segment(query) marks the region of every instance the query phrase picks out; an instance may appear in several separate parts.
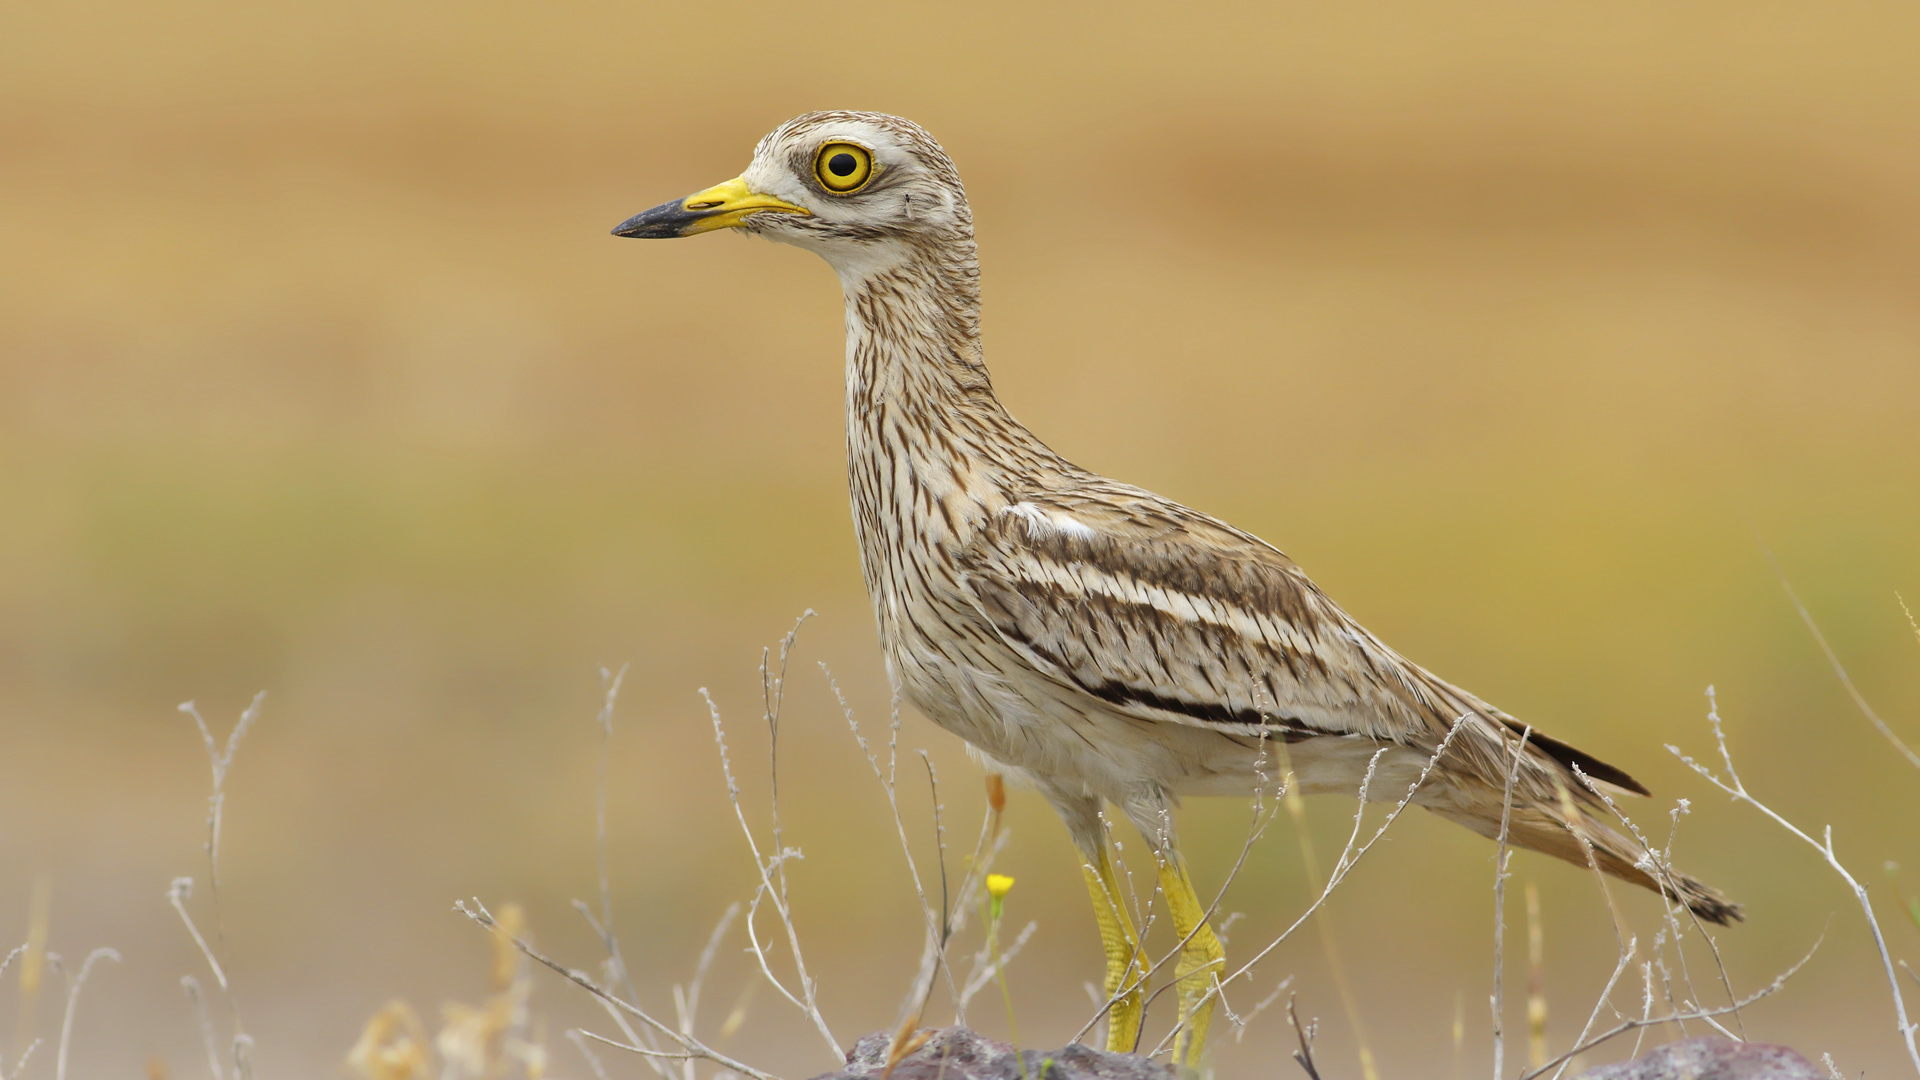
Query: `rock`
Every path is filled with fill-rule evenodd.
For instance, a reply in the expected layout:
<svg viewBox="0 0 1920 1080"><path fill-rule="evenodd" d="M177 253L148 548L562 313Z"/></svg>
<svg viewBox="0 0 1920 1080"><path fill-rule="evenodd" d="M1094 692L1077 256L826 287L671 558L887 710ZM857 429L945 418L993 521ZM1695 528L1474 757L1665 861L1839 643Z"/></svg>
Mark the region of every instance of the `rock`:
<svg viewBox="0 0 1920 1080"><path fill-rule="evenodd" d="M1176 1080L1178 1075L1171 1067L1143 1057L1111 1053L1076 1044L1055 1051L1015 1050L1010 1045L994 1041L962 1027L934 1030L926 1043L896 1065L890 1080ZM850 1053L845 1069L821 1075L812 1080L870 1080L884 1073L891 1036L883 1032L861 1038Z"/></svg>
<svg viewBox="0 0 1920 1080"><path fill-rule="evenodd" d="M1794 1051L1780 1046L1734 1042L1714 1035L1662 1046L1633 1061L1603 1066L1580 1074L1575 1080L1825 1080L1825 1076Z"/></svg>

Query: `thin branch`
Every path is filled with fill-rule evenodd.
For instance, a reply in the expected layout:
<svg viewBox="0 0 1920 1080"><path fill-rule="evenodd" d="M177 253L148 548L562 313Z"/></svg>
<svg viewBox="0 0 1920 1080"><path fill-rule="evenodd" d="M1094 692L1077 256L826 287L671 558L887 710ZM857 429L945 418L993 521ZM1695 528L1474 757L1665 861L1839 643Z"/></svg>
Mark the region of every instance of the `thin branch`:
<svg viewBox="0 0 1920 1080"><path fill-rule="evenodd" d="M1318 897L1280 934L1236 970L1215 982L1193 1007L1197 1010L1223 991L1224 987L1236 980L1250 977L1255 966L1287 940L1316 913L1352 870L1380 840L1412 801L1458 733L1472 718L1472 714L1462 714L1452 724L1406 792L1364 844L1356 845L1367 801L1368 788L1379 758L1377 753L1370 761L1358 792L1359 808L1356 812L1353 831ZM1083 1036L1091 1023L1076 1038Z"/></svg>
<svg viewBox="0 0 1920 1080"><path fill-rule="evenodd" d="M612 1008L641 1021L649 1028L682 1047L685 1054L709 1061L758 1080L778 1080L778 1078L710 1048L696 1038L682 1034L674 1028L602 987L584 972L569 968L541 953L524 940L507 932L478 900L456 902L454 908L490 931L505 938L524 955L581 987ZM636 1046L625 1048L646 1056L679 1056ZM590 1037L615 1045L620 1045L585 1032Z"/></svg>
<svg viewBox="0 0 1920 1080"><path fill-rule="evenodd" d="M763 856L745 816L738 785L734 778L726 748L724 729L717 705L704 687L699 692L708 704L730 803L754 860L759 882L743 922L763 976L810 1020L838 1061L845 1061L845 1055L817 1006L815 983L808 974L784 889L774 883L775 872L784 876L783 864L787 859L801 857L798 849L778 848L771 856ZM785 930L789 952L794 962L801 995L797 996L771 972L765 947L758 938L755 917L763 900L771 903Z"/></svg>
<svg viewBox="0 0 1920 1080"><path fill-rule="evenodd" d="M119 962L121 958L118 952L111 948L102 947L95 949L88 955L70 986L57 1051L55 1080L66 1080L71 1035L75 1020L79 998L92 969L98 960L107 959Z"/></svg>
<svg viewBox="0 0 1920 1080"><path fill-rule="evenodd" d="M1711 770L1670 744L1667 749L1711 784L1737 801L1744 801L1821 854L1825 861L1851 888L1863 912L1884 968L1896 1016L1897 1029L1903 1040L1916 1073L1920 1075L1920 1046L1916 1046L1916 1025L1909 1021L1893 962L1866 890L1839 861L1834 848L1830 825L1825 829L1823 841L1817 841L1749 793L1737 776L1719 717L1712 687L1708 691L1710 706L1709 719L1728 777L1724 781Z"/></svg>
<svg viewBox="0 0 1920 1080"><path fill-rule="evenodd" d="M208 822L209 836L207 847L210 869L210 886L215 914L216 936L225 937L220 917L218 867L219 850L223 818L224 782L240 743L247 731L259 716L266 694L264 690L257 693L229 733L223 750L218 747L209 727L192 700L177 707L194 720L202 737L210 761L213 791L210 801ZM223 979L221 988L227 989Z"/></svg>
<svg viewBox="0 0 1920 1080"><path fill-rule="evenodd" d="M14 1070L11 1075L15 1080L24 1075L25 1067L35 1052L44 1043L41 1038L37 1037L31 1040L16 1060Z"/></svg>
<svg viewBox="0 0 1920 1080"><path fill-rule="evenodd" d="M596 918L590 906L575 898L573 905L582 915L608 952L608 958L603 964L610 985L619 985L620 971L618 962L613 956L610 936ZM602 1000L602 1006L613 1021L627 1037L637 1043L644 1042L657 1049L652 1031L648 1029L636 1031L618 1009ZM648 1063L665 1080L673 1080L673 1075L666 1067L657 1061L649 1059Z"/></svg>
<svg viewBox="0 0 1920 1080"><path fill-rule="evenodd" d="M613 982L624 987L629 997L638 998L618 942L612 906L610 876L609 836L607 816L613 719L618 695L630 665L622 664L617 671L600 670L603 689L603 701L596 719L601 735L596 775L596 866L601 905L600 917L595 927L607 952Z"/></svg>
<svg viewBox="0 0 1920 1080"><path fill-rule="evenodd" d="M1880 733L1913 766L1920 769L1920 755L1911 748L1878 716L1852 681L1848 673L1808 610L1798 596L1770 548L1763 543L1762 549L1787 595L1845 689L1857 707ZM1907 613L1911 622L1912 613Z"/></svg>
<svg viewBox="0 0 1920 1080"><path fill-rule="evenodd" d="M193 1008L200 1028L204 1049L208 1058L210 1080L224 1080L216 1035L199 983L190 975L181 977L181 985Z"/></svg>
<svg viewBox="0 0 1920 1080"><path fill-rule="evenodd" d="M610 1080L602 1062L587 1044L586 1039L586 1033L581 1029L576 1028L567 1030L566 1035L586 1059L597 1080Z"/></svg>
<svg viewBox="0 0 1920 1080"><path fill-rule="evenodd" d="M227 978L212 950L186 910L184 901L191 897L194 883L192 877L182 877L174 878L168 890L168 899L171 905L181 917L194 940L199 947L222 991L228 990Z"/></svg>
<svg viewBox="0 0 1920 1080"><path fill-rule="evenodd" d="M1504 956L1504 914L1505 882L1509 873L1510 856L1509 839L1513 794L1521 759L1533 729L1528 725L1515 744L1513 753L1505 771L1502 817L1498 835L1495 865L1494 906L1495 921L1493 991L1491 997L1494 1080L1500 1080L1504 1070L1504 1013L1503 990Z"/></svg>
<svg viewBox="0 0 1920 1080"><path fill-rule="evenodd" d="M1256 1003L1254 1007L1243 1015L1235 1015L1228 1011L1229 1020L1235 1025L1235 1044L1243 1041L1245 1033L1254 1019L1274 1003L1291 985L1295 977L1290 974L1281 980L1273 992ZM1225 1009L1224 994L1221 998L1223 1009Z"/></svg>
<svg viewBox="0 0 1920 1080"><path fill-rule="evenodd" d="M719 946L734 920L740 914L741 906L737 901L730 904L717 924L699 958L687 993L687 1024L690 1032L697 1011L704 982L714 960Z"/></svg>
<svg viewBox="0 0 1920 1080"><path fill-rule="evenodd" d="M997 958L990 957L985 966L972 971L960 994L960 1004L963 1008L982 989L1007 965L1011 964L1037 929L1037 921L1029 921L1018 934L1012 944L1000 952Z"/></svg>
<svg viewBox="0 0 1920 1080"><path fill-rule="evenodd" d="M1298 1018L1294 1000L1290 996L1287 1010L1289 1021L1295 1033L1299 1048L1292 1055L1294 1059L1306 1073L1310 1080L1321 1080L1312 1055L1312 1045L1317 1027L1317 1021L1311 1021L1303 1027Z"/></svg>
<svg viewBox="0 0 1920 1080"><path fill-rule="evenodd" d="M760 671L763 694L763 717L769 729L769 746L771 787L770 794L774 848L779 851L783 845L779 800L777 760L779 719L783 702L788 662L799 632L804 623L816 613L807 608L782 640L780 645L778 674L772 674L769 669L767 650L763 649ZM781 875L782 901L787 900L784 870Z"/></svg>
<svg viewBox="0 0 1920 1080"><path fill-rule="evenodd" d="M1584 1042L1590 1035L1602 1009L1608 1006L1613 991L1623 973L1629 968L1637 945L1637 937L1630 940L1620 954L1617 964L1594 1005L1592 1012L1574 1041L1576 1045ZM1558 1079L1571 1063L1572 1057L1568 1056L1554 1073L1554 1080Z"/></svg>
<svg viewBox="0 0 1920 1080"><path fill-rule="evenodd" d="M1811 959L1823 939L1816 940L1811 949L1793 966L1776 976L1771 983L1750 995L1727 1005L1708 1009L1697 1009L1687 1014L1675 1014L1649 1019L1626 1019L1613 1028L1578 1043L1571 1049L1533 1070L1522 1075L1518 1080L1534 1080L1560 1067L1575 1057L1627 1032L1671 1022L1725 1015L1746 1007L1776 992Z"/></svg>
<svg viewBox="0 0 1920 1080"><path fill-rule="evenodd" d="M1688 811L1689 804L1683 799L1675 810L1668 849L1654 847L1639 827L1617 804L1613 797L1599 785L1575 762L1570 767L1577 779L1599 799L1640 845L1644 854L1635 866L1646 871L1653 880L1662 899L1663 918L1671 932L1682 980L1690 996L1685 1005L1695 1007L1701 997L1691 978L1690 964L1684 945L1685 934L1675 912L1685 911L1691 924L1708 947L1722 987L1729 1002L1738 1000L1717 942L1705 929L1699 918L1686 904L1674 882L1676 876L1671 857L1672 836L1677 835L1678 816ZM1745 1041L1744 1019L1736 1009L1732 1015L1739 1034L1729 1030L1714 1017L1701 1018L1726 1038Z"/></svg>

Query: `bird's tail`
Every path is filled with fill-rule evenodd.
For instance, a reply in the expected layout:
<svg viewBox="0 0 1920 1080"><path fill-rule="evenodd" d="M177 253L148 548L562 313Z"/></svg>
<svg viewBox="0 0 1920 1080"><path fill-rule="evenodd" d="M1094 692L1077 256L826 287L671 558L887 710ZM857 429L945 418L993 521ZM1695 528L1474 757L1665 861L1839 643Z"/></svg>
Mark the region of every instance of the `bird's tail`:
<svg viewBox="0 0 1920 1080"><path fill-rule="evenodd" d="M1511 844L1550 855L1582 867L1589 866L1589 847L1593 864L1610 875L1657 892L1669 900L1681 903L1702 919L1724 926L1745 919L1740 906L1700 880L1659 865L1638 842L1564 797L1557 806L1547 802L1512 806L1507 835ZM1499 835L1501 803L1496 800L1491 815L1442 806L1429 806L1431 810L1493 839Z"/></svg>

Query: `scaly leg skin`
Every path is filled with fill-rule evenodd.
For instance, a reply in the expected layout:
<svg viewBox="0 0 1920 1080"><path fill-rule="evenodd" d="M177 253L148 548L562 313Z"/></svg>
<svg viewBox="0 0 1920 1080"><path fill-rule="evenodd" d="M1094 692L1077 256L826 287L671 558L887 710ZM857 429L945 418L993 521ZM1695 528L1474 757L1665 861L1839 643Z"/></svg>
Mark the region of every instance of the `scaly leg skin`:
<svg viewBox="0 0 1920 1080"><path fill-rule="evenodd" d="M1225 969L1224 950L1210 926L1205 921L1207 910L1197 897L1179 853L1169 851L1159 859L1159 878L1177 938L1186 942L1175 970L1180 1016L1184 1026L1174 1048L1174 1062L1199 1070L1214 1003L1206 996Z"/></svg>
<svg viewBox="0 0 1920 1080"><path fill-rule="evenodd" d="M1093 903L1106 958L1105 994L1113 1002L1107 1017L1108 1051L1130 1053L1136 1049L1144 1010L1144 971L1141 964L1138 937L1123 901L1125 894L1103 844L1096 863L1083 863L1083 870ZM1116 1002L1113 997L1124 988L1126 992Z"/></svg>

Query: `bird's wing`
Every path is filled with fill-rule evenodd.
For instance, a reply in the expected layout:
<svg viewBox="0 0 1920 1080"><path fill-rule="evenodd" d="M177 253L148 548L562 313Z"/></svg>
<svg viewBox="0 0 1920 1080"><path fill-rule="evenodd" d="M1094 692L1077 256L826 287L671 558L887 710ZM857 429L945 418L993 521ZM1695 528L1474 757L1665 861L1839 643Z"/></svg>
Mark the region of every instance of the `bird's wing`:
<svg viewBox="0 0 1920 1080"><path fill-rule="evenodd" d="M1144 493L1132 498L1029 497L996 513L969 542L962 556L963 579L978 610L1012 648L1045 677L1135 717L1244 732L1279 729L1302 734L1356 734L1416 746L1434 746L1465 706L1356 624L1280 552L1242 532Z"/></svg>
<svg viewBox="0 0 1920 1080"><path fill-rule="evenodd" d="M1493 782L1503 774L1505 749L1523 729L1521 722L1398 655L1339 608L1284 554L1245 532L1146 492L1117 486L1096 496L1036 495L1002 508L982 526L961 553L962 579L977 609L1005 642L1043 677L1128 716L1240 733L1282 732L1289 738L1355 734L1431 752L1463 716L1472 720L1453 744L1458 765ZM1533 731L1530 752L1627 791L1646 792L1629 774Z"/></svg>

